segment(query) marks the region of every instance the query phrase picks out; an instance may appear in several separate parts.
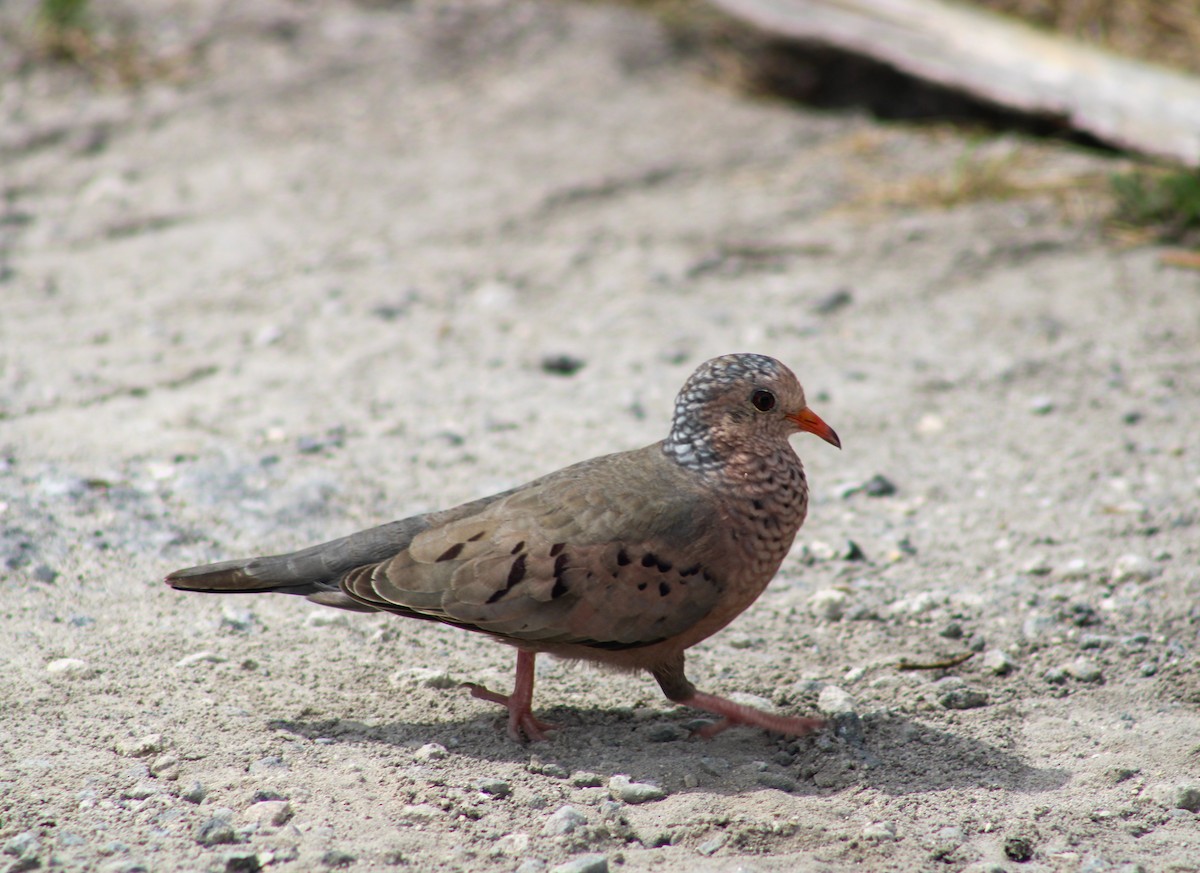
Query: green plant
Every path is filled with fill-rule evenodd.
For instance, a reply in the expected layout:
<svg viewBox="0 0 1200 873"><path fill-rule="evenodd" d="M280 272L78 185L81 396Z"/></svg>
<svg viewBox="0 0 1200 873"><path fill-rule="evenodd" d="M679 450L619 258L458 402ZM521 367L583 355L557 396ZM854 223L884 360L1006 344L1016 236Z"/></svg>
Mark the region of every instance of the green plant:
<svg viewBox="0 0 1200 873"><path fill-rule="evenodd" d="M1111 176L1111 186L1116 199L1115 220L1120 223L1152 231L1155 238L1167 242L1200 245L1200 170L1160 171L1141 170Z"/></svg>
<svg viewBox="0 0 1200 873"><path fill-rule="evenodd" d="M91 54L93 46L92 27L88 8L90 0L40 0L37 12L42 48L50 56L73 62L80 62Z"/></svg>

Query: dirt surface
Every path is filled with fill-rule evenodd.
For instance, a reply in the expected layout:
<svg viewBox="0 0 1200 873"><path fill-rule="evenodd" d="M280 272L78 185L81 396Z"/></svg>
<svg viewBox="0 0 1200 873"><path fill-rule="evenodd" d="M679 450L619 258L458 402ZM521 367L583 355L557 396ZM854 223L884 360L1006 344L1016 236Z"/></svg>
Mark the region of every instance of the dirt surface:
<svg viewBox="0 0 1200 873"><path fill-rule="evenodd" d="M136 24L150 51L175 58L171 70L133 90L92 83L55 66L7 67L0 95L0 273L0 870L300 870L1009 871L1200 871L1200 535L1200 274L1162 266L1155 249L1121 250L1105 241L1086 179L1111 171L1112 158L1019 138L881 125L861 116L747 100L703 79L651 20L621 9L516 3L359 5L196 1L147 5ZM281 596L206 597L167 590L165 572L202 561L283 551L516 484L572 461L661 439L676 390L698 361L733 350L769 353L792 365L846 449L797 437L814 492L809 521L777 579L751 611L690 654L691 677L706 691L753 694L792 714L832 713L829 732L793 742L742 728L699 742L650 680L540 659L536 711L563 727L550 743L523 748L504 737L497 708L468 696L458 682L510 683L512 651L484 637L401 619L344 614ZM903 670L968 654L949 669ZM662 791L621 789L620 775Z"/></svg>

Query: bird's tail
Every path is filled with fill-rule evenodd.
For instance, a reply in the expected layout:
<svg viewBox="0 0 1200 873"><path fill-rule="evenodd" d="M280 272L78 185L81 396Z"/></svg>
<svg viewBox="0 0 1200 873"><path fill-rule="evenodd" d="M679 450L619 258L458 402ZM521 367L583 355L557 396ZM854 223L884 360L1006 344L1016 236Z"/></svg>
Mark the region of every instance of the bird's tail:
<svg viewBox="0 0 1200 873"><path fill-rule="evenodd" d="M172 572L165 579L166 584L178 590L212 593L253 593L272 592L298 595L320 604L358 611L376 611L370 607L351 598L340 587L340 579L352 569L384 560L405 548L423 526L417 519L405 519L288 554L235 560L187 568Z"/></svg>

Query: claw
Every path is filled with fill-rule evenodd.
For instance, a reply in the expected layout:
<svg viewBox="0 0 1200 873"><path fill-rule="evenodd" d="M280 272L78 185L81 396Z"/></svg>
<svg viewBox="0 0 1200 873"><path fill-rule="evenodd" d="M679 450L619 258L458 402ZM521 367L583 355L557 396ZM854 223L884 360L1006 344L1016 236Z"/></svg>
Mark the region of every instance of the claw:
<svg viewBox="0 0 1200 873"><path fill-rule="evenodd" d="M507 732L510 738L519 743L549 741L545 731L557 730L559 726L536 719L531 710L533 686L535 654L518 650L516 675L513 693L509 695L500 694L475 683L463 683L463 687L469 688L474 697L496 703L507 708L508 712Z"/></svg>

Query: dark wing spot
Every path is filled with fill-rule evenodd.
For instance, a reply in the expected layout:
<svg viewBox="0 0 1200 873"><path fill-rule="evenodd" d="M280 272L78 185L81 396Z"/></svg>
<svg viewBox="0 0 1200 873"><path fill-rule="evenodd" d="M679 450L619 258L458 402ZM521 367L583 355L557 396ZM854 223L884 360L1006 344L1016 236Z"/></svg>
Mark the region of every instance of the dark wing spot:
<svg viewBox="0 0 1200 873"><path fill-rule="evenodd" d="M631 559L625 550L621 549L618 553L617 558L617 562L619 566L625 566L631 563Z"/></svg>
<svg viewBox="0 0 1200 873"><path fill-rule="evenodd" d="M679 575L684 578L700 573L701 567L698 563L680 571Z"/></svg>
<svg viewBox="0 0 1200 873"><path fill-rule="evenodd" d="M648 552L643 557L641 561L642 566L647 568L654 567L657 563L657 557L652 553Z"/></svg>
<svg viewBox="0 0 1200 873"><path fill-rule="evenodd" d="M669 585L665 582L660 582L659 587L659 592L660 596L667 597L670 593L671 589Z"/></svg>
<svg viewBox="0 0 1200 873"><path fill-rule="evenodd" d="M522 554L513 562L504 588L496 591L487 599L487 603L494 603L498 601L522 581L526 573L526 556Z"/></svg>
<svg viewBox="0 0 1200 873"><path fill-rule="evenodd" d="M487 531L480 531L469 538L466 542L474 542L478 541L484 537Z"/></svg>
<svg viewBox="0 0 1200 873"><path fill-rule="evenodd" d="M557 543L552 545L549 554L550 557L555 557L559 555L565 547L567 545L564 543Z"/></svg>
<svg viewBox="0 0 1200 873"><path fill-rule="evenodd" d="M551 591L551 599L556 599L568 593L568 587L563 579L559 578L556 581Z"/></svg>
<svg viewBox="0 0 1200 873"><path fill-rule="evenodd" d="M644 581L637 584L637 589L643 591L647 589L648 583Z"/></svg>
<svg viewBox="0 0 1200 873"><path fill-rule="evenodd" d="M515 555L519 553L524 549L525 545L525 541L520 541L515 545L510 554Z"/></svg>
<svg viewBox="0 0 1200 873"><path fill-rule="evenodd" d="M460 554L464 547L464 543L456 543L440 555L436 560L436 562L441 562L453 560Z"/></svg>
<svg viewBox="0 0 1200 873"><path fill-rule="evenodd" d="M764 507L763 502L759 499L755 498L752 502L755 509L761 511Z"/></svg>
<svg viewBox="0 0 1200 873"><path fill-rule="evenodd" d="M667 572L671 570L673 565L670 562L660 558L657 561L657 569L661 572Z"/></svg>
<svg viewBox="0 0 1200 873"><path fill-rule="evenodd" d="M524 578L526 570L526 559L525 555L520 555L513 563L507 581L507 587L511 588L517 584Z"/></svg>

